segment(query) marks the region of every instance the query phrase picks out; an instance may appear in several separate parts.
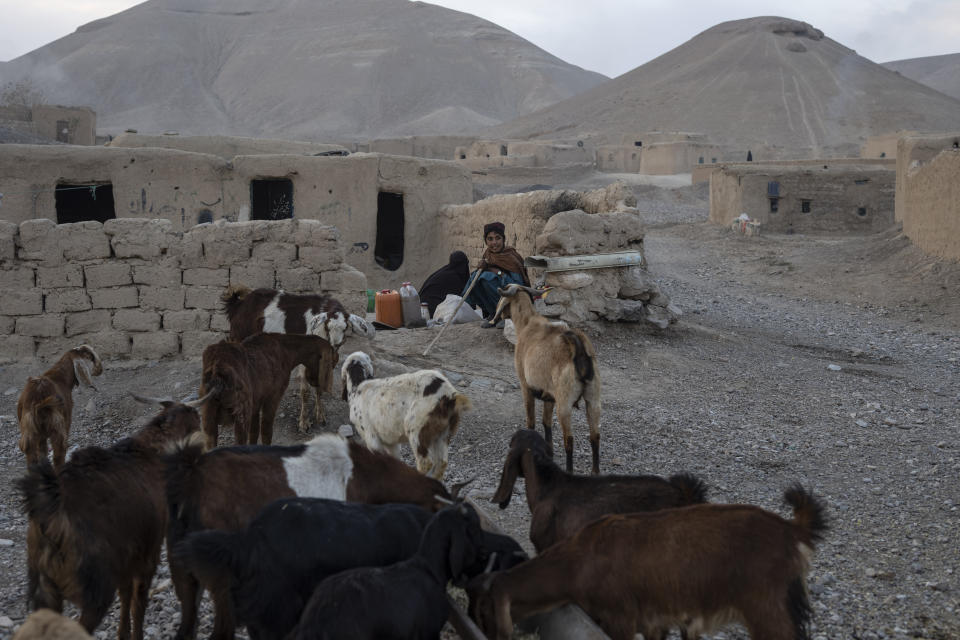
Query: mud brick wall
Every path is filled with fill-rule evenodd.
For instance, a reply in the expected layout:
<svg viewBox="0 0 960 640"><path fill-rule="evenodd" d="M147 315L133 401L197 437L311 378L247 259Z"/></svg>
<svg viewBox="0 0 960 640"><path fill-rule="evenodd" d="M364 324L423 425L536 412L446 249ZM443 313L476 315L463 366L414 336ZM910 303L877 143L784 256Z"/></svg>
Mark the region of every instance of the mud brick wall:
<svg viewBox="0 0 960 640"><path fill-rule="evenodd" d="M150 360L167 357L199 358L204 347L223 338L228 327L220 296L229 285L278 288L293 292L334 294L351 312L364 313L366 306L366 275L343 262L344 251L337 228L312 220L257 221L200 225L187 232L174 232L169 220L119 219L58 225L47 219L34 219L17 224L0 222L0 361L56 358L68 349L83 343L92 345L104 359L124 358Z"/></svg>

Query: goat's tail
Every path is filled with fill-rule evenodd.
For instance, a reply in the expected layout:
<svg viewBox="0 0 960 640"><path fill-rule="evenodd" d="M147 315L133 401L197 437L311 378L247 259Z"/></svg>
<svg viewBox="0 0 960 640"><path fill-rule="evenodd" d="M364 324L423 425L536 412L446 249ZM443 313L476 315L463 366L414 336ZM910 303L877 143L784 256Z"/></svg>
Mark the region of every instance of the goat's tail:
<svg viewBox="0 0 960 640"><path fill-rule="evenodd" d="M190 501L190 496L195 494L194 487L196 480L196 468L199 461L204 452L204 437L202 432L195 432L189 436L169 445L163 458L167 500L171 516L174 520L180 520L184 515L185 505Z"/></svg>
<svg viewBox="0 0 960 640"><path fill-rule="evenodd" d="M61 510L62 504L61 486L57 475L51 463L46 459L41 459L39 462L29 465L27 473L15 482L22 495L22 507L32 524L37 525L43 532L51 529L50 524L63 515Z"/></svg>
<svg viewBox="0 0 960 640"><path fill-rule="evenodd" d="M595 353L589 340L581 330L577 329L570 329L563 332L562 337L573 350L573 360L578 379L582 383L586 383L592 380L595 375L594 365Z"/></svg>
<svg viewBox="0 0 960 640"><path fill-rule="evenodd" d="M669 483L680 491L682 498L681 504L689 505L705 503L707 500L707 487L705 483L694 475L687 473L674 474L669 479Z"/></svg>
<svg viewBox="0 0 960 640"><path fill-rule="evenodd" d="M802 529L808 538L811 548L815 542L821 540L828 527L825 512L825 507L822 501L798 484L787 489L784 493L784 501L794 509L794 524Z"/></svg>
<svg viewBox="0 0 960 640"><path fill-rule="evenodd" d="M239 542L244 533L210 529L191 533L173 547L172 554L177 562L204 584L223 584L228 577L239 578L243 572L245 553Z"/></svg>
<svg viewBox="0 0 960 640"><path fill-rule="evenodd" d="M458 415L464 411L468 410L472 407L472 403L469 397L465 395L460 393L456 393L454 397L454 410Z"/></svg>

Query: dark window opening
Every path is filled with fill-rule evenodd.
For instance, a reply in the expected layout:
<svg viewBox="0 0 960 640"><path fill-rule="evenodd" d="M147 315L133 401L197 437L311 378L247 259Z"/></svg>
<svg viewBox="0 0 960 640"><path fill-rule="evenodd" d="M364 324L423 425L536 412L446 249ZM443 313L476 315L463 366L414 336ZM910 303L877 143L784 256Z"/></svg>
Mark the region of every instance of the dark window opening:
<svg viewBox="0 0 960 640"><path fill-rule="evenodd" d="M953 146L954 149L960 149L960 141L954 141L952 146Z"/></svg>
<svg viewBox="0 0 960 640"><path fill-rule="evenodd" d="M293 182L288 179L256 179L251 181L251 220L276 220L293 218Z"/></svg>
<svg viewBox="0 0 960 640"><path fill-rule="evenodd" d="M753 159L752 152L751 150L748 150L746 161L748 162L752 162Z"/></svg>
<svg viewBox="0 0 960 640"><path fill-rule="evenodd" d="M857 179L854 181L856 185L861 185L866 184L870 182L870 180L865 178L866 179Z"/></svg>
<svg viewBox="0 0 960 640"><path fill-rule="evenodd" d="M58 120L56 124L56 140L59 142L70 143L70 130L69 121L63 120Z"/></svg>
<svg viewBox="0 0 960 640"><path fill-rule="evenodd" d="M779 183L776 181L770 181L767 186L768 192L768 197L779 197Z"/></svg>
<svg viewBox="0 0 960 640"><path fill-rule="evenodd" d="M635 141L634 144L634 146L638 147L642 147L642 141Z"/></svg>
<svg viewBox="0 0 960 640"><path fill-rule="evenodd" d="M702 156L700 156L698 160L698 164L704 164L704 157Z"/></svg>
<svg viewBox="0 0 960 640"><path fill-rule="evenodd" d="M867 211L866 207L858 207L857 210L857 215L861 217L865 217L867 215Z"/></svg>
<svg viewBox="0 0 960 640"><path fill-rule="evenodd" d="M197 215L197 224L209 223L213 222L213 212L208 209L201 209Z"/></svg>
<svg viewBox="0 0 960 640"><path fill-rule="evenodd" d="M774 197L773 197L769 199L770 201L770 213L774 213L778 212L778 207L779 199Z"/></svg>
<svg viewBox="0 0 960 640"><path fill-rule="evenodd" d="M508 149L507 145L501 145L500 148L500 155L503 156L507 156L508 154Z"/></svg>
<svg viewBox="0 0 960 640"><path fill-rule="evenodd" d="M71 184L63 183L56 186L55 195L55 204L58 224L72 223L86 221L94 221L103 222L116 217L115 212L112 184L108 183L92 185L86 184Z"/></svg>
<svg viewBox="0 0 960 640"><path fill-rule="evenodd" d="M403 194L380 192L378 196L377 226L375 248L375 261L384 268L392 271L396 270L401 266L404 256L404 232L405 222L404 217Z"/></svg>
<svg viewBox="0 0 960 640"><path fill-rule="evenodd" d="M717 158L716 157L712 157L711 159L711 163L715 163L717 162Z"/></svg>
<svg viewBox="0 0 960 640"><path fill-rule="evenodd" d="M881 158L885 158L886 156L886 152L881 152L880 157Z"/></svg>
<svg viewBox="0 0 960 640"><path fill-rule="evenodd" d="M811 209L811 201L809 200L801 200L801 212L804 213L810 213Z"/></svg>
<svg viewBox="0 0 960 640"><path fill-rule="evenodd" d="M466 158L465 154L460 154L460 158L461 160Z"/></svg>

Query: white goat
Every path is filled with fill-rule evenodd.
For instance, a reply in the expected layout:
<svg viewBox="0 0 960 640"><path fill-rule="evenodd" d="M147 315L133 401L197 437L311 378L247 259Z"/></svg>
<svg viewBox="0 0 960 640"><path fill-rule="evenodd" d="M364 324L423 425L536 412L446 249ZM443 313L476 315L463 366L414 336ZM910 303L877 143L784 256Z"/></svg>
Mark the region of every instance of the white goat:
<svg viewBox="0 0 960 640"><path fill-rule="evenodd" d="M458 392L441 372L434 370L423 370L381 379L373 379L373 365L368 355L362 352L354 352L347 357L342 366L343 398L349 401L351 421L368 448L375 451L385 451L399 457L399 444L406 442L410 444L418 471L442 481L448 461L448 446L458 427L461 412L470 408L470 398Z"/></svg>

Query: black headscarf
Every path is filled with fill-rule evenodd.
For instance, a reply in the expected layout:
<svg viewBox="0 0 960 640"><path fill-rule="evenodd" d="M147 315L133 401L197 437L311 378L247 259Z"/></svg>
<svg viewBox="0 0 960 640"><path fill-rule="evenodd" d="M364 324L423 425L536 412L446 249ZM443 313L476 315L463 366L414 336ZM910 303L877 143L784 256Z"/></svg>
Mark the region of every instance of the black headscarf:
<svg viewBox="0 0 960 640"><path fill-rule="evenodd" d="M461 251L455 251L450 256L449 263L429 276L423 284L419 292L421 303L427 303L431 318L437 305L445 299L447 294L461 295L469 277L469 266L468 259L465 253Z"/></svg>

